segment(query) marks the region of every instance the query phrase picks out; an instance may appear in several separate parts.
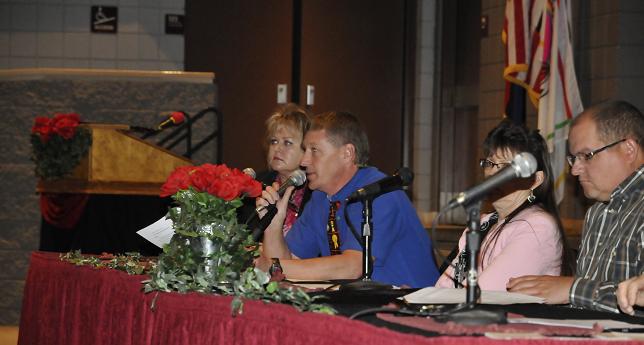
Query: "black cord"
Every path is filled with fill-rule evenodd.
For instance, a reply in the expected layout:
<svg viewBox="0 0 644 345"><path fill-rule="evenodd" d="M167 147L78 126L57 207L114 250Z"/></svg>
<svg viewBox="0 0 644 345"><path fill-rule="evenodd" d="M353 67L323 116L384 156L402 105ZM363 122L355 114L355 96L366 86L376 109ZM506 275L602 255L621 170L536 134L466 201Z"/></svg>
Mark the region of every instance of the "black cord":
<svg viewBox="0 0 644 345"><path fill-rule="evenodd" d="M443 310L447 305L425 305L417 309L412 309L405 307L401 308L389 307L380 307L364 309L353 314L348 318L355 319L368 315L378 313L389 313L407 316L430 317L442 316L447 314L466 309L466 306L461 306L460 304L446 311Z"/></svg>
<svg viewBox="0 0 644 345"><path fill-rule="evenodd" d="M411 311L402 312L404 311L401 309L390 307L378 307L374 308L370 308L359 311L353 314L348 318L350 319L354 319L367 315L378 313L386 313L410 315L412 315L408 313ZM413 314L415 317L415 312Z"/></svg>

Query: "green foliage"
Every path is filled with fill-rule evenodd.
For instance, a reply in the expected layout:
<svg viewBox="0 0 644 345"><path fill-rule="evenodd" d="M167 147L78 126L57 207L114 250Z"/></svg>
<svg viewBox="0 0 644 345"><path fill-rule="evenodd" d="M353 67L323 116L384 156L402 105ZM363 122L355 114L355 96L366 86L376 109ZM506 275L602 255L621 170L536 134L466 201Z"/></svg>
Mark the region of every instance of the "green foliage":
<svg viewBox="0 0 644 345"><path fill-rule="evenodd" d="M226 201L204 192L197 192L191 188L177 192L173 197L178 206L170 209L168 216L173 222L175 234L169 244L164 246L164 251L159 257L158 265L150 273L150 279L145 281L144 292L171 291L185 292L194 291L236 296L231 305L233 316L241 312L243 307L242 298L257 299L266 301L291 304L299 310L333 313L333 308L319 304L304 291L293 286L283 287L274 282L269 282L268 274L252 267L253 260L260 254L245 225L237 223L236 210L242 203L240 199Z"/></svg>
<svg viewBox="0 0 644 345"><path fill-rule="evenodd" d="M87 153L92 141L91 133L87 128L78 127L73 138L67 139L57 135L52 136L48 141L43 143L39 135L31 134L32 154L31 159L36 164L35 173L38 177L48 180L63 177L69 173L78 165L80 161Z"/></svg>
<svg viewBox="0 0 644 345"><path fill-rule="evenodd" d="M114 255L90 256L82 255L79 249L78 250L59 255L60 259L74 264L78 266L91 266L97 268L107 268L125 271L129 274L144 274L153 269L156 264L152 261L144 259L140 253L132 252L121 255Z"/></svg>
<svg viewBox="0 0 644 345"><path fill-rule="evenodd" d="M290 304L300 311L309 311L330 314L335 314L336 312L333 308L325 304L316 303L322 296L318 296L312 297L300 288L285 284L281 285L277 282L271 280L268 274L256 268L248 267L241 275L240 279L234 282L233 286L235 298L232 303L232 311L233 315L240 314L243 312L243 304L240 298L256 299L268 302L273 302Z"/></svg>

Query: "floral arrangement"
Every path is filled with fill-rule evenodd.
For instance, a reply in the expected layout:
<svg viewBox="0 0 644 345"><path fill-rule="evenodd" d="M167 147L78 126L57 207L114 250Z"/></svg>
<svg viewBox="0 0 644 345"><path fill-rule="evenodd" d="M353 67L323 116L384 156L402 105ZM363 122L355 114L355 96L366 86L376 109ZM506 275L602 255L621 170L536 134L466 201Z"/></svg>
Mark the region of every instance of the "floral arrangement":
<svg viewBox="0 0 644 345"><path fill-rule="evenodd" d="M31 133L32 155L32 159L36 165L35 172L38 177L45 179L51 179L60 178L68 174L78 165L80 161L87 152L91 144L91 134L89 130L85 128L78 127L80 120L80 116L74 112L69 114L55 114L52 118L41 116L35 118Z"/></svg>
<svg viewBox="0 0 644 345"><path fill-rule="evenodd" d="M240 312L243 305L240 297L288 303L301 310L332 312L329 307L314 303L315 299L302 290L292 287L281 287L277 281L271 281L268 274L253 267L253 259L259 255L259 250L245 224L237 223L236 209L242 205L241 197L258 197L262 190L261 184L237 169L231 169L224 165L205 164L200 166L179 167L169 177L161 189L161 197L171 196L177 205L169 210L167 218L172 220L175 233L169 244L165 245L156 267L150 271L150 279L145 281L144 291L177 291L181 292L196 291L207 293L216 293L236 296L232 303L233 314Z"/></svg>

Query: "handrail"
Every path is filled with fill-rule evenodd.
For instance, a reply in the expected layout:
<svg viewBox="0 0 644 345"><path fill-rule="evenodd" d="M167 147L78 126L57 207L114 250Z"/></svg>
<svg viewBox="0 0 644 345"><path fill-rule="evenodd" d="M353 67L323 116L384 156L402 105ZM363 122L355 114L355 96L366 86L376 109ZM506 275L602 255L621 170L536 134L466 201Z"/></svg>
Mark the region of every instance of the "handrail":
<svg viewBox="0 0 644 345"><path fill-rule="evenodd" d="M222 113L216 107L208 107L191 116L187 112L182 112L185 116L185 121L164 136L156 142L157 145L169 150L173 149L183 141L186 143L185 151L181 156L191 159L194 154L200 150L211 141L216 140L216 153L215 164L221 164L223 139L222 135L223 117ZM194 124L205 117L209 112L215 116L216 128L197 143L193 145L192 141L193 137L193 132L192 128ZM148 133L141 138L145 139L153 134Z"/></svg>

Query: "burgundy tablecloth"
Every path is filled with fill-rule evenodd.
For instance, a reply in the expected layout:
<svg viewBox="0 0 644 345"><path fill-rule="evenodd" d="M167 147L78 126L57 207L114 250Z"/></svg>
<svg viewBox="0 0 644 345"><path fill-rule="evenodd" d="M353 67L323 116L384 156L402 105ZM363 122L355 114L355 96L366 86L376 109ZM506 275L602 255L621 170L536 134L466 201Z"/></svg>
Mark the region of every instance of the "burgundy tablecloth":
<svg viewBox="0 0 644 345"><path fill-rule="evenodd" d="M146 276L132 276L120 271L79 267L58 260L58 254L35 252L32 256L25 288L19 335L19 344L63 344L67 345L94 344L191 344L308 344L323 345L354 344L358 345L389 344L509 344L504 341L498 341L482 337L426 337L400 333L343 317L299 312L290 306L245 300L243 315L231 317L230 306L231 298L199 294L159 293L155 302L155 309L150 308L157 293L143 294L141 282ZM540 340L514 340L512 344L562 344L558 339ZM615 344L615 342L593 341L594 344Z"/></svg>

